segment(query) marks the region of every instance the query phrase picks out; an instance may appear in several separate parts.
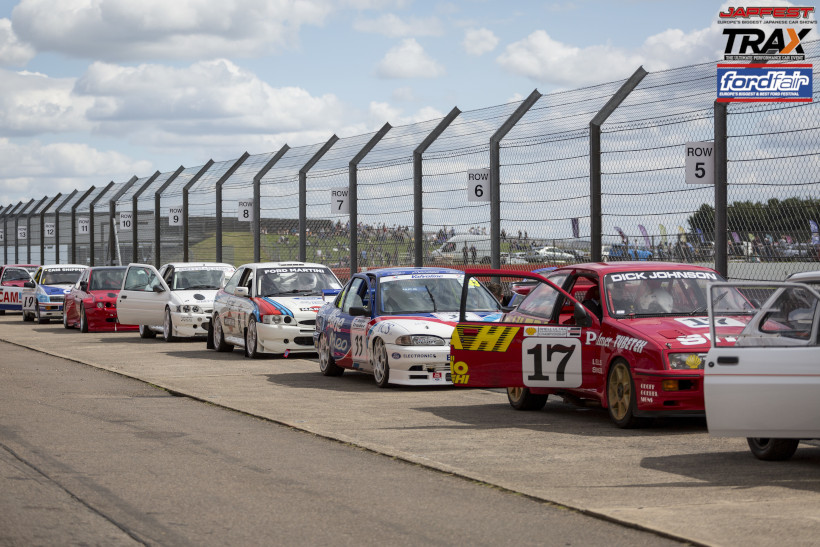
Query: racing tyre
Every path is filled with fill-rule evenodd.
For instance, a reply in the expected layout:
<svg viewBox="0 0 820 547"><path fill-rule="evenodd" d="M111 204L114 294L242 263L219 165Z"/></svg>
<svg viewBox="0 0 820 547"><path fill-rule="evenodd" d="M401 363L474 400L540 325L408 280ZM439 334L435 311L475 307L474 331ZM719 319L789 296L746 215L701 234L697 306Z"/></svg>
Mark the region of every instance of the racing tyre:
<svg viewBox="0 0 820 547"><path fill-rule="evenodd" d="M646 424L646 419L638 418L634 415L637 408L637 397L631 372L627 362L618 360L610 368L607 384L608 409L611 420L620 428L626 429L640 427Z"/></svg>
<svg viewBox="0 0 820 547"><path fill-rule="evenodd" d="M782 461L787 460L793 456L798 447L799 439L783 439L761 438L747 438L747 442L751 451L755 457L761 460L770 461Z"/></svg>
<svg viewBox="0 0 820 547"><path fill-rule="evenodd" d="M173 324L171 315L170 308L166 307L163 325L163 338L165 342L172 342L176 341L176 337L173 334Z"/></svg>
<svg viewBox="0 0 820 547"><path fill-rule="evenodd" d="M251 317L249 321L248 326L245 332L245 348L244 355L249 358L256 359L260 358L261 354L258 350L258 332L255 318Z"/></svg>
<svg viewBox="0 0 820 547"><path fill-rule="evenodd" d="M320 372L325 376L341 376L345 370L336 364L332 356L332 351L328 335L321 335L319 342L319 358Z"/></svg>
<svg viewBox="0 0 820 547"><path fill-rule="evenodd" d="M383 341L378 337L373 343L373 349L371 357L371 364L375 381L378 387L383 388L388 388L390 371L387 353Z"/></svg>
<svg viewBox="0 0 820 547"><path fill-rule="evenodd" d="M64 309L63 320L63 325L65 329L71 329L72 327L68 324L67 313L66 314Z"/></svg>
<svg viewBox="0 0 820 547"><path fill-rule="evenodd" d="M36 311L36 315L37 323L42 325L43 324L48 324L50 320L47 318L42 318L40 314L39 306L37 306Z"/></svg>
<svg viewBox="0 0 820 547"><path fill-rule="evenodd" d="M24 322L30 322L34 320L33 314L30 314L24 311L22 315L22 318Z"/></svg>
<svg viewBox="0 0 820 547"><path fill-rule="evenodd" d="M156 333L152 330L146 325L139 325L139 334L141 338L146 339L151 339L156 337Z"/></svg>
<svg viewBox="0 0 820 547"><path fill-rule="evenodd" d="M81 333L88 333L89 331L88 322L84 307L81 304L80 309L80 329Z"/></svg>
<svg viewBox="0 0 820 547"><path fill-rule="evenodd" d="M6 312L6 310L0 310L0 316L4 316Z"/></svg>
<svg viewBox="0 0 820 547"><path fill-rule="evenodd" d="M213 321L213 343L215 351L220 352L225 352L232 351L233 345L225 342L224 338L224 334L221 322L218 315L215 315Z"/></svg>
<svg viewBox="0 0 820 547"><path fill-rule="evenodd" d="M527 411L532 410L541 410L546 404L548 399L548 395L542 394L532 394L528 388L520 388L522 387L513 388L507 387L507 394L510 405L515 409Z"/></svg>

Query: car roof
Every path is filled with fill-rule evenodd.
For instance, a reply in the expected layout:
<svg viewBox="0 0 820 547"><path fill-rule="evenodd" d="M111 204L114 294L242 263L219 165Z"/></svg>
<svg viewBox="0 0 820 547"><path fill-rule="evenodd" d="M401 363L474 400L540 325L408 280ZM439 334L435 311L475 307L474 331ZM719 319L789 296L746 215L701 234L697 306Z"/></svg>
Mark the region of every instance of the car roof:
<svg viewBox="0 0 820 547"><path fill-rule="evenodd" d="M323 264L295 261L283 261L279 262L270 262L250 263L241 265L237 269L243 267L256 269L261 268L270 268L293 267L304 267L325 268L329 269L329 267Z"/></svg>
<svg viewBox="0 0 820 547"><path fill-rule="evenodd" d="M34 268L39 268L40 266L41 265L31 264L8 264L0 266L0 269L8 268L10 267L29 268L33 267Z"/></svg>
<svg viewBox="0 0 820 547"><path fill-rule="evenodd" d="M234 268L234 266L230 264L226 263L208 262L175 262L162 265L176 268L181 267L191 267L195 266L210 267L219 267Z"/></svg>
<svg viewBox="0 0 820 547"><path fill-rule="evenodd" d="M389 267L370 270L359 273L366 274L371 274L377 277L393 276L400 275L425 274L463 274L463 271L449 268L431 267L420 267L416 268L408 267Z"/></svg>
<svg viewBox="0 0 820 547"><path fill-rule="evenodd" d="M806 281L820 281L820 271L808 271L806 272L802 272L791 274L787 279L787 281L805 282Z"/></svg>
<svg viewBox="0 0 820 547"><path fill-rule="evenodd" d="M594 272L600 275L624 271L648 271L671 270L692 270L714 272L714 270L710 268L693 264L685 263L646 261L619 261L617 262L607 262L585 263L563 266L556 269L554 273L565 272L569 272L580 269Z"/></svg>
<svg viewBox="0 0 820 547"><path fill-rule="evenodd" d="M72 269L86 269L90 266L85 265L75 264L51 264L42 266L43 269L59 269L63 268Z"/></svg>
<svg viewBox="0 0 820 547"><path fill-rule="evenodd" d="M126 266L92 266L88 268L95 271L100 270L124 270L128 267Z"/></svg>

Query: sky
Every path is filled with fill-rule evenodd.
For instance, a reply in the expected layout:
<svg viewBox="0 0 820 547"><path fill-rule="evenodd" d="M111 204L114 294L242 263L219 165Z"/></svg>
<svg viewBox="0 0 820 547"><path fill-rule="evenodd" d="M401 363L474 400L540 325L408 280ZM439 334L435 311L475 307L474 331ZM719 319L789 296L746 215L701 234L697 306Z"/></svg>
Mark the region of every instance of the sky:
<svg viewBox="0 0 820 547"><path fill-rule="evenodd" d="M640 66L652 71L719 59L726 41L716 23L718 11L738 2L632 0L624 1L560 0L535 1L459 0L449 1L375 0L0 0L0 205L115 182L215 161L278 150L282 145L301 146L374 131L388 121L393 127L444 117L455 105L464 112L524 99L534 89L547 93L626 78Z"/></svg>

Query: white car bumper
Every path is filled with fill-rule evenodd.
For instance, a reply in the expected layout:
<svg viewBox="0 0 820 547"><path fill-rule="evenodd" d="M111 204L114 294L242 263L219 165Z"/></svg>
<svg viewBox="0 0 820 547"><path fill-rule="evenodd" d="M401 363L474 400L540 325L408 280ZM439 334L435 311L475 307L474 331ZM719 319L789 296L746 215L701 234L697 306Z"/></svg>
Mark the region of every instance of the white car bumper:
<svg viewBox="0 0 820 547"><path fill-rule="evenodd" d="M300 327L296 325L270 324L258 323L257 327L258 345L259 351L263 353L282 354L287 351L290 353L315 353L313 338L314 328Z"/></svg>
<svg viewBox="0 0 820 547"><path fill-rule="evenodd" d="M211 314L206 313L176 312L171 312L171 316L173 324L173 335L179 337L186 337L207 336Z"/></svg>
<svg viewBox="0 0 820 547"><path fill-rule="evenodd" d="M449 343L445 346L430 346L420 347L385 344L390 368L390 376L389 380L391 384L417 386L453 385L450 379L450 348Z"/></svg>

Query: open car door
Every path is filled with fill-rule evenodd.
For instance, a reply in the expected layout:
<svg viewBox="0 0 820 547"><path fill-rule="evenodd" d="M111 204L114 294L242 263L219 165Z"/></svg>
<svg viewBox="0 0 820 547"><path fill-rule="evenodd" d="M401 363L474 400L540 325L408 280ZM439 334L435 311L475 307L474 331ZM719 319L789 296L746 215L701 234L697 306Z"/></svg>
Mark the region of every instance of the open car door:
<svg viewBox="0 0 820 547"><path fill-rule="evenodd" d="M131 263L128 267L124 276L122 287L117 297L117 308L118 320L121 324L130 325L137 325L158 326L163 324L164 312L170 289L157 270L152 265Z"/></svg>
<svg viewBox="0 0 820 547"><path fill-rule="evenodd" d="M599 327L598 320L572 296L540 275L502 270L480 270L466 269L459 319L451 341L451 375L455 386L507 388L521 387L554 389L584 388L593 383L592 359L587 356L597 349L594 345L585 345L587 331ZM481 278L532 279L549 286L542 293L546 293L542 306L543 318L530 320L522 316L505 313L499 322L466 321L467 287L477 277ZM563 312L568 306L575 311L569 319Z"/></svg>
<svg viewBox="0 0 820 547"><path fill-rule="evenodd" d="M704 373L704 392L707 423L710 434L717 436L737 436L749 438L752 451L759 457L753 444L772 439L793 439L796 449L797 439L820 438L820 295L815 287L806 284L746 282L742 283L716 283L710 286L709 311L712 346L707 355ZM758 301L765 301L735 341L715 338L715 326L723 318L734 310L716 310L722 293L731 287ZM772 457L764 459L786 459Z"/></svg>

